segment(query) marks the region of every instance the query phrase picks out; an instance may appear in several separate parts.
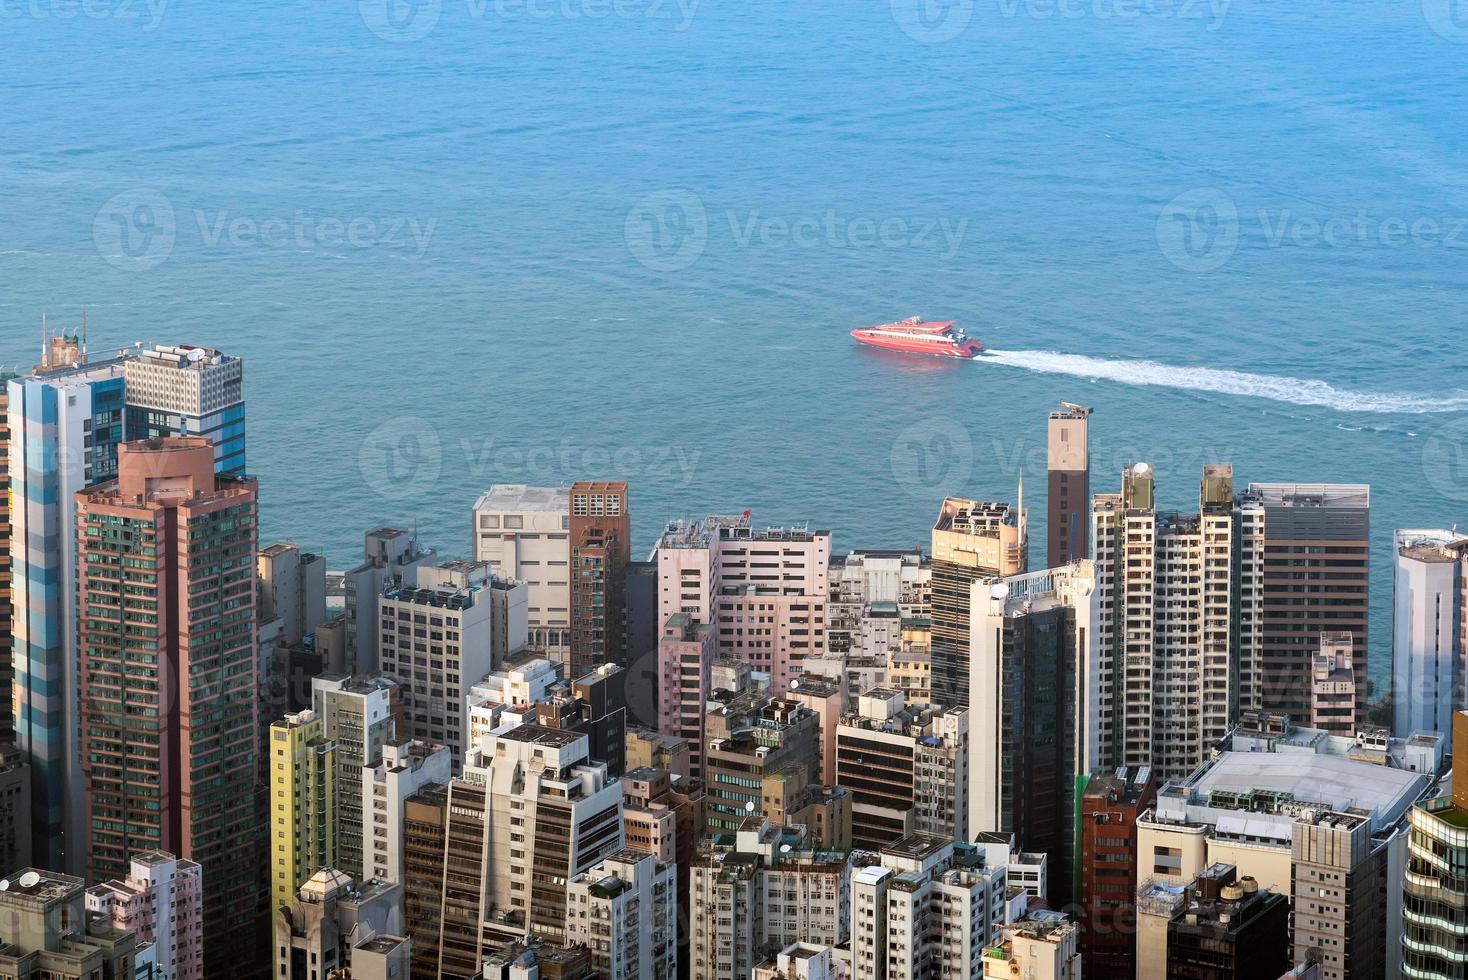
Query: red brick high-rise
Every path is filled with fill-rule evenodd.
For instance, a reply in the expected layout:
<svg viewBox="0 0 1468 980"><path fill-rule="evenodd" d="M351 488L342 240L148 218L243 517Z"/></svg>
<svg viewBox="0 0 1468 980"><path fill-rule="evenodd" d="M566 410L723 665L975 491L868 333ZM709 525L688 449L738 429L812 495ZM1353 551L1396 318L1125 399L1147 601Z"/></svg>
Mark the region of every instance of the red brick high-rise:
<svg viewBox="0 0 1468 980"><path fill-rule="evenodd" d="M569 679L576 680L606 663L624 664L622 614L626 564L630 559L630 519L626 482L577 481L570 490L569 543L570 577L569 593L571 634Z"/></svg>
<svg viewBox="0 0 1468 980"><path fill-rule="evenodd" d="M1089 975L1108 977L1130 977L1136 974L1137 815L1155 804L1158 786L1150 768L1133 767L1091 776L1081 798L1080 811L1079 913L1082 959Z"/></svg>
<svg viewBox="0 0 1468 980"><path fill-rule="evenodd" d="M162 849L202 864L204 871L205 972L208 977L245 976L263 953L256 927L265 907L263 837L257 809L260 796L256 623L256 486L253 480L215 475L212 442L197 436L124 443L119 448L118 477L77 494L80 681L88 876L96 881L125 876L132 853Z"/></svg>

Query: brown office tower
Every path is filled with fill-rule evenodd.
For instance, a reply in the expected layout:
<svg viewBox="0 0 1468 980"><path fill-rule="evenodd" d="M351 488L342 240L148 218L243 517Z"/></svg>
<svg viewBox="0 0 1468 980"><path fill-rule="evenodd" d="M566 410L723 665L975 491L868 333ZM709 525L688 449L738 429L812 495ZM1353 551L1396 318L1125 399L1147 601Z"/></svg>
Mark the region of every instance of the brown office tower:
<svg viewBox="0 0 1468 980"><path fill-rule="evenodd" d="M1056 568L1090 556L1088 546L1090 517L1088 423L1092 409L1062 401L1061 410L1050 413L1048 425L1048 462L1047 567Z"/></svg>
<svg viewBox="0 0 1468 980"><path fill-rule="evenodd" d="M1136 928L1137 816L1156 802L1157 784L1149 767L1124 767L1090 776L1081 795L1079 832L1080 852L1078 892L1082 961L1093 975L1112 977L1133 977L1136 973Z"/></svg>
<svg viewBox="0 0 1468 980"><path fill-rule="evenodd" d="M404 900L405 926L412 943L412 980L439 980L440 933L443 903L445 845L448 822L448 787L438 783L430 783L405 801L403 845L404 851Z"/></svg>
<svg viewBox="0 0 1468 980"><path fill-rule="evenodd" d="M215 475L212 442L204 437L176 437L121 444L117 478L77 493L80 686L88 875L93 881L127 877L133 853L163 850L200 863L204 870L205 976L248 976L268 947L256 927L266 910L258 735L255 556L257 551L256 484L250 479Z"/></svg>
<svg viewBox="0 0 1468 980"><path fill-rule="evenodd" d="M8 421L8 375L0 370L0 743L11 744L14 740L11 689L13 670L12 637L10 483L9 470L10 431Z"/></svg>
<svg viewBox="0 0 1468 980"><path fill-rule="evenodd" d="M1364 720L1368 611L1370 491L1365 485L1250 484L1236 504L1239 541L1239 640L1240 708L1287 714L1302 721L1311 717L1315 660L1325 633L1353 633L1352 669L1357 690L1354 715L1358 723Z"/></svg>
<svg viewBox="0 0 1468 980"><path fill-rule="evenodd" d="M945 708L966 708L969 704L969 687L971 587L976 582L1025 572L1027 561L1027 529L1023 507L946 497L931 534L931 700Z"/></svg>
<svg viewBox="0 0 1468 980"><path fill-rule="evenodd" d="M575 482L570 489L570 613L571 633L569 678L581 678L606 663L624 664L622 620L626 566L630 558L630 521L626 482Z"/></svg>

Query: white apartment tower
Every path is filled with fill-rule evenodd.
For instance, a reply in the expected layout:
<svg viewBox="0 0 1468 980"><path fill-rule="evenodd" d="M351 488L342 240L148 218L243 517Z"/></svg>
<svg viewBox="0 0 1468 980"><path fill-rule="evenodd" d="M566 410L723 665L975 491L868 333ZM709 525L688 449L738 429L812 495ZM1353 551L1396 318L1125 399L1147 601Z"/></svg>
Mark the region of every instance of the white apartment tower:
<svg viewBox="0 0 1468 980"><path fill-rule="evenodd" d="M853 874L851 936L852 980L923 980L927 978L982 978L983 949L997 944L1007 913L1007 868L985 866L981 851L949 839L912 834L879 851L879 863L865 867Z"/></svg>
<svg viewBox="0 0 1468 980"><path fill-rule="evenodd" d="M450 747L457 772L468 744L470 688L493 669L494 636L491 567L483 562L452 561L408 570L403 584L389 587L378 600L380 627L378 643L383 675L395 679L402 688L408 730L397 734Z"/></svg>
<svg viewBox="0 0 1468 980"><path fill-rule="evenodd" d="M447 746L412 740L389 742L383 747L380 761L364 766L361 771L362 827L362 861L367 878L395 882L404 882L404 815L406 800L432 783L447 785L452 777L453 755Z"/></svg>
<svg viewBox="0 0 1468 980"><path fill-rule="evenodd" d="M1155 505L1155 474L1147 463L1137 463L1125 469L1121 494L1097 494L1092 501L1092 534L1098 608L1098 723L1102 765L1151 765L1161 778L1183 778L1206 759L1208 750L1228 733L1239 703L1233 652L1235 523L1232 466L1212 465L1204 467L1198 515L1162 514Z"/></svg>
<svg viewBox="0 0 1468 980"><path fill-rule="evenodd" d="M675 980L678 972L677 946L677 868L671 863L660 863L652 854L622 849L587 871L574 876L567 884L566 941L586 944L591 951L594 968L608 980Z"/></svg>
<svg viewBox="0 0 1468 980"><path fill-rule="evenodd" d="M530 648L569 669L571 624L570 619L570 488L549 488L510 484L498 484L490 487L474 504L472 536L475 560L489 563L499 578L525 581L528 587L527 612Z"/></svg>
<svg viewBox="0 0 1468 980"><path fill-rule="evenodd" d="M1468 608L1468 540L1451 530L1397 530L1394 539L1393 674L1394 735L1402 739L1416 732L1433 732L1446 736L1451 732L1454 711L1465 706L1465 632L1468 628L1464 610Z"/></svg>

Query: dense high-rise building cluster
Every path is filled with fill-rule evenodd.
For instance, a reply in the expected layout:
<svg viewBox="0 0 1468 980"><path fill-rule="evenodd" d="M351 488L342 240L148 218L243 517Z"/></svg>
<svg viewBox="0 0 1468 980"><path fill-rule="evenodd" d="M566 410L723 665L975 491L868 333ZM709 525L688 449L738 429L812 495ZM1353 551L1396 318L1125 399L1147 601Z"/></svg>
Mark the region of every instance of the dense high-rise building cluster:
<svg viewBox="0 0 1468 980"><path fill-rule="evenodd" d="M1228 461L1176 475L1139 461L1091 479L1091 409L1065 402L1048 419L1046 559L1032 560L1023 484L1012 501L936 495L927 549L835 548L833 531L761 526L743 510L662 524L644 561L633 557L635 487L600 472L551 488L499 482L463 505L471 535L442 554L403 527L373 527L344 571L261 527L247 447L243 362L213 348L166 344L92 357L83 334L46 336L41 364L0 387L0 681L10 689L0 737L0 978L103 980L457 980L583 978L678 980L984 980L988 978L1468 978L1468 778L1448 776L1453 755L1468 753L1468 541L1450 530L1396 530L1392 543L1393 608L1390 692L1367 696L1370 489L1308 482L1237 482ZM1197 479L1197 510L1164 510L1158 488Z"/></svg>

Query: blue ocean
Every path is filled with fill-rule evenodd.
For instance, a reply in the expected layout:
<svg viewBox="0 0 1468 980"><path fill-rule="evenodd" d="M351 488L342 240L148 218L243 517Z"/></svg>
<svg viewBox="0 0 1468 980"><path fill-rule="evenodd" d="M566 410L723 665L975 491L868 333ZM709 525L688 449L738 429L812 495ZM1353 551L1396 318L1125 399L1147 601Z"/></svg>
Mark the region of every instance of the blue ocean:
<svg viewBox="0 0 1468 980"><path fill-rule="evenodd" d="M664 0L0 0L0 362L14 369L38 358L41 320L74 328L85 310L93 353L142 341L211 344L246 357L250 468L262 482L264 539L294 539L342 568L355 560L363 530L383 522L414 526L445 554L468 551L471 503L488 484L619 477L631 481L639 552L668 518L751 509L757 524L805 521L834 531L837 548L923 544L945 493L1013 500L1023 479L1036 561L1043 557L1045 415L1062 399L1093 405L1093 488L1114 490L1128 461L1152 462L1164 504L1194 507L1201 465L1231 460L1239 482L1364 482L1373 489L1373 675L1383 678L1389 657L1391 531L1468 522L1468 179L1468 10L1457 0ZM857 347L848 330L915 314L957 321L994 353L971 363L918 360Z"/></svg>

